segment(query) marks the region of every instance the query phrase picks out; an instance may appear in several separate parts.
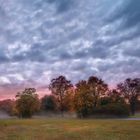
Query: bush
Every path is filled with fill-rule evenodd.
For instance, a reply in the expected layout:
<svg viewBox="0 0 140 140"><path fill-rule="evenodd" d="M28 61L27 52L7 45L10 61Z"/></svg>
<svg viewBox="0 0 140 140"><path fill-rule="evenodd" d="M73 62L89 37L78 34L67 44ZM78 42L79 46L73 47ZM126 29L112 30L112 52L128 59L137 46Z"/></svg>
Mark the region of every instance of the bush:
<svg viewBox="0 0 140 140"><path fill-rule="evenodd" d="M41 106L43 110L48 111L55 111L56 109L56 104L55 97L51 95L45 95L41 100Z"/></svg>
<svg viewBox="0 0 140 140"><path fill-rule="evenodd" d="M77 110L77 114L78 118L85 118L89 116L91 115L89 114L92 114L91 108L85 107L81 107L83 108L80 108Z"/></svg>
<svg viewBox="0 0 140 140"><path fill-rule="evenodd" d="M95 115L99 114L97 115L106 115L117 116L121 116L119 117L124 116L129 116L129 109L128 105L119 103L111 103L113 104L103 105L105 106L100 106L96 108L93 110L93 114Z"/></svg>
<svg viewBox="0 0 140 140"><path fill-rule="evenodd" d="M101 98L99 101L99 103L102 107L103 106L110 104L112 102L112 98L108 97L103 97L105 98Z"/></svg>

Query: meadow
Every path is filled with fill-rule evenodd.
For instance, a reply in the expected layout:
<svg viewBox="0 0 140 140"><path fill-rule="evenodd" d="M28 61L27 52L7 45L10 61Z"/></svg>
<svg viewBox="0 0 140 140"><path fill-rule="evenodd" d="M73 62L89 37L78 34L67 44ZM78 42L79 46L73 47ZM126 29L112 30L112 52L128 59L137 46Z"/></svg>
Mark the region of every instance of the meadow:
<svg viewBox="0 0 140 140"><path fill-rule="evenodd" d="M95 120L87 119L82 120L78 119L22 119L7 119L3 120L0 120L0 140L139 140L140 138L140 121L136 120L132 121L128 120L109 120L93 119Z"/></svg>

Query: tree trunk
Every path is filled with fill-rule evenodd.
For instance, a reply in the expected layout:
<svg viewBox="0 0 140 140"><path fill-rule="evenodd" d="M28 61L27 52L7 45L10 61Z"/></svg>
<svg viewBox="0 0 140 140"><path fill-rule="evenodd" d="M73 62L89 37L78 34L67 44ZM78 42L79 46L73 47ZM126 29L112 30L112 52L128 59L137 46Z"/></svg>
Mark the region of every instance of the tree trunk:
<svg viewBox="0 0 140 140"><path fill-rule="evenodd" d="M132 96L130 100L130 106L131 114L134 115L135 115L136 102L137 98L138 97Z"/></svg>
<svg viewBox="0 0 140 140"><path fill-rule="evenodd" d="M134 115L135 115L135 106L133 102L130 106L132 107L130 107L131 109L131 114Z"/></svg>
<svg viewBox="0 0 140 140"><path fill-rule="evenodd" d="M62 104L61 107L61 117L64 117L63 108Z"/></svg>
<svg viewBox="0 0 140 140"><path fill-rule="evenodd" d="M94 105L94 107L95 109L97 104L95 100Z"/></svg>
<svg viewBox="0 0 140 140"><path fill-rule="evenodd" d="M60 94L60 105L61 117L64 117L63 110L63 101L62 94Z"/></svg>

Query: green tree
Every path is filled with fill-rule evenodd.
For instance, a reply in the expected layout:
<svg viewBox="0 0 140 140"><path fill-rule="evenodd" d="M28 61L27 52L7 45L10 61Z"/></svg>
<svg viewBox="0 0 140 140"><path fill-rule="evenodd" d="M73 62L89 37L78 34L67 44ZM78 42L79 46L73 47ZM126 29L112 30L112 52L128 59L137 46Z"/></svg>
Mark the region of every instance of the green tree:
<svg viewBox="0 0 140 140"><path fill-rule="evenodd" d="M52 94L54 94L56 98L59 103L59 107L61 112L62 117L63 116L64 106L64 101L65 95L69 92L67 92L69 88L73 87L72 86L71 81L67 80L65 76L60 76L56 78L51 80L51 82L49 86L50 91L51 89Z"/></svg>
<svg viewBox="0 0 140 140"><path fill-rule="evenodd" d="M15 108L17 111L18 116L22 118L29 118L36 112L40 109L40 102L37 94L36 93L36 89L32 88L26 88L24 91L20 92L17 93L16 98L16 104Z"/></svg>
<svg viewBox="0 0 140 140"><path fill-rule="evenodd" d="M124 97L124 98L128 99L130 105L130 109L133 116L135 114L135 110L137 99L140 94L140 78L136 78L134 79L128 78L130 79L126 79L123 83L118 84L117 87L119 91Z"/></svg>

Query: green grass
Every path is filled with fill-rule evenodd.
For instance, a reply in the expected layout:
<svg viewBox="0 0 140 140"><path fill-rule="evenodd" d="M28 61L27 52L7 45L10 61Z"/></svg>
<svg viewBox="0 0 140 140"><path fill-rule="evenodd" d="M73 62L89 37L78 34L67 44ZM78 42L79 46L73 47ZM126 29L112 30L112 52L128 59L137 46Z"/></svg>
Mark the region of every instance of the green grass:
<svg viewBox="0 0 140 140"><path fill-rule="evenodd" d="M134 116L130 116L130 118L140 118L140 113L136 113Z"/></svg>
<svg viewBox="0 0 140 140"><path fill-rule="evenodd" d="M13 120L0 120L0 140L140 140L140 121L117 120L88 120L68 119L42 119L20 120L17 119Z"/></svg>

